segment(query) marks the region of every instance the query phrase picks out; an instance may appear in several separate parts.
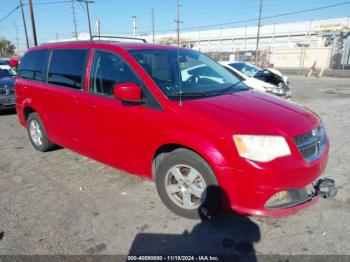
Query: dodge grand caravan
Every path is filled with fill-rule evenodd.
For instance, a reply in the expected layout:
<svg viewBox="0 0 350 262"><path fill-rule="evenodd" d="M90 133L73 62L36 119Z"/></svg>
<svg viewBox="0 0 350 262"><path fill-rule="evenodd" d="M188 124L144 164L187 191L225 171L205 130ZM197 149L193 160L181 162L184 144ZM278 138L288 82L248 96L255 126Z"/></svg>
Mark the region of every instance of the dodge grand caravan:
<svg viewBox="0 0 350 262"><path fill-rule="evenodd" d="M307 109L272 96L250 89L217 63L201 53L191 50L168 46L132 43L115 43L99 41L90 41L42 45L31 49L21 59L16 82L17 110L20 123L27 128L30 142L38 151L48 151L57 144L119 169L154 180L160 197L166 206L179 215L190 218L208 216L220 208L230 209L242 214L272 216L291 214L314 203L320 197L335 196L336 190L333 180L327 179L317 180L326 167L329 145L324 126L319 117ZM190 70L200 65L205 65L206 70Z"/></svg>

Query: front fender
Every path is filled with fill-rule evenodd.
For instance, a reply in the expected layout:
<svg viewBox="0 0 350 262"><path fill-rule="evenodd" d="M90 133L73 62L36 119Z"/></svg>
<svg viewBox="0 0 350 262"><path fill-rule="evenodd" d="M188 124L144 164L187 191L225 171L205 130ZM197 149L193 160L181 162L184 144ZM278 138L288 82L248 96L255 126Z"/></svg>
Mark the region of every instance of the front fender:
<svg viewBox="0 0 350 262"><path fill-rule="evenodd" d="M214 171L215 172L216 167L227 167L228 165L227 159L224 157L223 150L219 150L224 146L224 139L219 137L218 141L212 141L202 136L181 130L170 130L167 134L163 135L161 140L159 142L157 148L153 148L150 162L151 164L154 158L157 151L162 147L168 145L177 145L181 147L187 148L195 152L205 159ZM152 170L151 166L148 170Z"/></svg>

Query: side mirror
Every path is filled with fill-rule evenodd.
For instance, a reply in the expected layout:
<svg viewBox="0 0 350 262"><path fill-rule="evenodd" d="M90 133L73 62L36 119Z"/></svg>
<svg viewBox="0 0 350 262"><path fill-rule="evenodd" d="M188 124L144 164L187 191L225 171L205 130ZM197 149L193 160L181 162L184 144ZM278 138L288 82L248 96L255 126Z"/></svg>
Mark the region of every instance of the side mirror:
<svg viewBox="0 0 350 262"><path fill-rule="evenodd" d="M114 86L114 97L119 100L125 103L132 104L141 104L146 102L142 98L142 94L140 86L134 83L119 83Z"/></svg>
<svg viewBox="0 0 350 262"><path fill-rule="evenodd" d="M14 58L10 58L9 63L10 66L14 68L17 68L19 65L19 60Z"/></svg>

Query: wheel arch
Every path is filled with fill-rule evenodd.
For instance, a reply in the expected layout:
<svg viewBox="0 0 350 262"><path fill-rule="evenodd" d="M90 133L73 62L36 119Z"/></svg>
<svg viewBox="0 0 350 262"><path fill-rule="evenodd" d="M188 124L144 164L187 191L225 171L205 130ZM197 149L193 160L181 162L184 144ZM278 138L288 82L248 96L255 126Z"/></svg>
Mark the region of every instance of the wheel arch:
<svg viewBox="0 0 350 262"><path fill-rule="evenodd" d="M51 140L51 132L46 115L42 109L40 105L33 103L34 102L30 99L26 100L25 100L23 104L22 115L23 122L24 127L27 127L27 122L28 116L32 113L37 113L41 120L44 126L48 136Z"/></svg>
<svg viewBox="0 0 350 262"><path fill-rule="evenodd" d="M31 106L25 106L23 110L23 112L24 120L27 121L28 117L31 113L35 113L37 111Z"/></svg>
<svg viewBox="0 0 350 262"><path fill-rule="evenodd" d="M190 150L200 155L199 153L194 150L193 149L181 144L173 143L169 143L161 146L154 152L152 159L152 176L153 180L155 176L155 171L156 171L159 164L164 157L168 154L172 152L177 149L181 148Z"/></svg>
<svg viewBox="0 0 350 262"><path fill-rule="evenodd" d="M151 174L152 179L154 179L157 168L161 160L168 154L172 152L177 149L181 148L189 150L195 153L205 160L209 165L217 177L216 166L226 166L226 161L223 156L218 150L215 146L206 141L195 140L191 139L192 142L190 143L173 142L165 143L160 146L154 151L152 159Z"/></svg>

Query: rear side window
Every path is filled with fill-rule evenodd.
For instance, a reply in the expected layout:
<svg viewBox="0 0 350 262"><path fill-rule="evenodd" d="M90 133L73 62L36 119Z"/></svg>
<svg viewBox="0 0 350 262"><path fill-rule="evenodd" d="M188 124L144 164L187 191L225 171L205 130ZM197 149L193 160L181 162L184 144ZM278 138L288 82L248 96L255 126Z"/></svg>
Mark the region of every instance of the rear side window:
<svg viewBox="0 0 350 262"><path fill-rule="evenodd" d="M45 70L47 62L49 51L47 50L35 50L29 52L25 54L21 61L19 68L18 75L22 78L40 81L44 81L45 79Z"/></svg>
<svg viewBox="0 0 350 262"><path fill-rule="evenodd" d="M52 52L49 69L48 70L48 83L76 89L83 89L83 81L87 58L88 50L76 49L63 49L61 50L53 50Z"/></svg>

